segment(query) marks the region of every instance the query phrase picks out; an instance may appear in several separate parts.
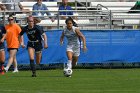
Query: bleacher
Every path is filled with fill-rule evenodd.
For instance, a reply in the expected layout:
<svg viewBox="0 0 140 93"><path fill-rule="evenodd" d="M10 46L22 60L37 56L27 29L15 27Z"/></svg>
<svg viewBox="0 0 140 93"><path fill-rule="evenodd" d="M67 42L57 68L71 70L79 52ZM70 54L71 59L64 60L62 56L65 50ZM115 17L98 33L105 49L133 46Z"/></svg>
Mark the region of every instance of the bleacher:
<svg viewBox="0 0 140 93"><path fill-rule="evenodd" d="M74 16L77 16L78 20L75 20L82 29L122 29L122 26L129 26L138 25L140 24L139 22L140 14L138 13L128 13L129 10L134 6L136 2L92 2L89 0L82 0L81 2L89 1L87 2L90 3L88 7L87 5L85 8L85 10L75 10L79 8L84 8L82 5L82 7L78 6L74 7L73 5L74 11ZM39 25L44 26L52 26L57 28L65 26L65 21L59 18L58 20L57 16L58 18L58 2L61 2L59 1L57 2L43 2L48 8L48 9L51 13L51 14L55 19L56 17L55 22L51 22L51 21L47 15L41 16L45 18L45 19L40 22ZM23 13L19 14L16 14L15 17L17 17L18 20L22 20L20 22L20 24L24 26L25 25L27 25L23 22L28 15L29 14ZM37 2L21 2L22 5L24 9L29 9L31 12L32 10L32 6ZM74 0L70 1L71 2L75 2L75 0ZM78 2L80 2L80 0L76 0ZM91 8L91 10L89 10L87 9ZM92 10L93 8L96 10Z"/></svg>
<svg viewBox="0 0 140 93"><path fill-rule="evenodd" d="M131 10L129 9L135 5L135 2L91 2L90 7L92 7L96 8L98 4L102 5L108 8L108 10ZM102 9L104 10L103 6Z"/></svg>
<svg viewBox="0 0 140 93"><path fill-rule="evenodd" d="M140 16L139 18L140 14L138 13L128 13L132 7L137 3L135 2L91 2L90 7L93 7L103 11L100 12L97 12L103 15L110 13L110 19L109 19L112 26L111 25L111 29L115 29L115 28L120 26L120 29L122 29L122 26L128 26L139 25L139 20ZM105 10L107 11L104 12L104 10Z"/></svg>
<svg viewBox="0 0 140 93"><path fill-rule="evenodd" d="M58 22L58 20L54 21L56 22L51 22L51 20L42 20L39 24L39 25L46 26L46 25L49 26L57 26ZM84 25L89 24L91 22L88 20L74 20L75 22L81 26ZM59 26L65 26L65 20L60 20L59 22Z"/></svg>
<svg viewBox="0 0 140 93"><path fill-rule="evenodd" d="M58 7L59 7L57 3L58 2L43 2L43 4L45 4L53 17L57 19L53 22L51 22L51 20L46 16L48 15L41 16L47 18L43 20L42 19L41 23L38 24L42 26L47 26L45 25L50 26L57 27L58 29L58 23L60 27L61 26L64 26L65 24L65 20L61 20L60 18L59 23L57 18L58 16L57 17L58 11ZM24 8L25 9L30 9L28 10L32 11L32 6L37 2L21 2L21 4ZM90 24L89 19L83 19L75 21L79 23L78 24L79 26L83 26L87 24ZM22 15L19 14L15 16L19 17L17 18L22 18L26 16L25 14L20 14ZM76 13L74 13L74 16L78 16L78 14ZM53 16L54 15L56 16Z"/></svg>
<svg viewBox="0 0 140 93"><path fill-rule="evenodd" d="M43 2L43 5L44 3L47 7L49 11L53 11L54 11L53 14L57 12L56 11L58 11L58 7L57 2ZM31 12L32 10L33 5L37 2L21 2L21 4L24 8L25 9L29 9ZM53 12L51 12L51 13L52 13Z"/></svg>

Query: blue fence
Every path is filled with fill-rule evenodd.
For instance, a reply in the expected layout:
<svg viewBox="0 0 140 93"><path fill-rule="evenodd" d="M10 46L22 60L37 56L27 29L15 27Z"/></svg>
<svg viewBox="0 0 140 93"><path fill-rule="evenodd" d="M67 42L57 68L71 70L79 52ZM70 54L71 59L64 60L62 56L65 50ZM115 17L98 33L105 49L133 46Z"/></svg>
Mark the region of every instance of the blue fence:
<svg viewBox="0 0 140 93"><path fill-rule="evenodd" d="M90 30L86 31L85 30L81 32L85 35L88 51L85 53L84 54L81 50L81 54L79 58L79 63L102 63L115 61L116 62L124 62L129 63L136 62L140 62L140 31L136 30L121 30L123 31L117 30L106 30L88 31ZM58 30L54 31L48 31L46 32L48 39L48 44L49 48L45 50L44 48L41 62L42 64L57 63L62 63L67 61L66 53L66 39L63 46L60 46L59 42L60 36L62 32L61 30ZM28 53L26 47L25 49L19 48L17 55L18 64L29 64L29 58ZM25 45L27 42L27 38L25 34L24 36L25 40ZM6 63L8 59L8 54L6 50Z"/></svg>

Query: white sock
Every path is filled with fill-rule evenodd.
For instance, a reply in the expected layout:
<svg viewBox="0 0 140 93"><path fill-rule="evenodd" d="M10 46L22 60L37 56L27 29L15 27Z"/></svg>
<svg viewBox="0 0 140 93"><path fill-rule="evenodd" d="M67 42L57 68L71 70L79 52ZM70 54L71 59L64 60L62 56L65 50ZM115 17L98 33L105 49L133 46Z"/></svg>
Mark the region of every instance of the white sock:
<svg viewBox="0 0 140 93"><path fill-rule="evenodd" d="M70 60L68 60L67 65L68 68L72 69L72 61Z"/></svg>
<svg viewBox="0 0 140 93"><path fill-rule="evenodd" d="M76 67L77 65L77 61L75 65Z"/></svg>
<svg viewBox="0 0 140 93"><path fill-rule="evenodd" d="M9 69L9 67L7 65L5 69L7 72Z"/></svg>
<svg viewBox="0 0 140 93"><path fill-rule="evenodd" d="M19 70L16 68L14 68L14 71Z"/></svg>

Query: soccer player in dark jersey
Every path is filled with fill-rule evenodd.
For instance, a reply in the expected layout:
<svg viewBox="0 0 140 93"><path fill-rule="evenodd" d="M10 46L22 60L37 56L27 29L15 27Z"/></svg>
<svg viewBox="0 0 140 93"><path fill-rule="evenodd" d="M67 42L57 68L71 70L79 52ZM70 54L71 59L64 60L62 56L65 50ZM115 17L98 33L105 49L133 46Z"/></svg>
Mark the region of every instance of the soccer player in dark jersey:
<svg viewBox="0 0 140 93"><path fill-rule="evenodd" d="M44 48L48 48L47 41L47 37L42 27L38 25L35 25L34 22L34 18L31 16L30 15L27 19L28 25L23 28L20 34L21 37L24 33L26 33L28 38L28 42L27 47L30 59L30 65L32 72L32 77L36 77L36 66L34 62L34 53L36 57L36 64L40 64L40 62L42 55L42 51L43 47L42 45L42 41L44 41ZM24 48L24 45L23 46Z"/></svg>
<svg viewBox="0 0 140 93"><path fill-rule="evenodd" d="M5 52L4 47L5 49L4 44L5 34L6 32L5 27L1 24L0 25L0 74L2 74L3 76L4 72L4 66L3 65L5 61ZM0 22L0 24L1 23L3 22Z"/></svg>

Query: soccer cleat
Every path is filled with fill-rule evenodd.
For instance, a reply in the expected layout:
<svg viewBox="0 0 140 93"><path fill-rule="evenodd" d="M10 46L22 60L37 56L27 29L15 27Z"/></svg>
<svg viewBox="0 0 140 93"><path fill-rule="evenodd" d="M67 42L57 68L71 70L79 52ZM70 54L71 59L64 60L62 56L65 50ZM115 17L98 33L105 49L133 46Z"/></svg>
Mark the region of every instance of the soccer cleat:
<svg viewBox="0 0 140 93"><path fill-rule="evenodd" d="M4 66L2 64L1 70L3 71L4 70Z"/></svg>
<svg viewBox="0 0 140 93"><path fill-rule="evenodd" d="M38 77L36 75L36 71L33 71L32 76L33 77Z"/></svg>
<svg viewBox="0 0 140 93"><path fill-rule="evenodd" d="M9 71L5 68L4 67L4 72L8 72Z"/></svg>
<svg viewBox="0 0 140 93"><path fill-rule="evenodd" d="M18 73L19 71L18 70L14 70L13 73Z"/></svg>
<svg viewBox="0 0 140 93"><path fill-rule="evenodd" d="M4 75L6 73L3 71L1 72L0 73L2 75Z"/></svg>
<svg viewBox="0 0 140 93"><path fill-rule="evenodd" d="M33 74L32 77L37 77L36 74Z"/></svg>
<svg viewBox="0 0 140 93"><path fill-rule="evenodd" d="M4 69L4 65L3 67L2 65L0 74L3 75L5 74Z"/></svg>
<svg viewBox="0 0 140 93"><path fill-rule="evenodd" d="M65 77L71 77L71 75L67 76Z"/></svg>

